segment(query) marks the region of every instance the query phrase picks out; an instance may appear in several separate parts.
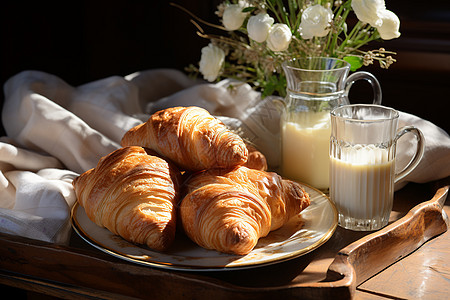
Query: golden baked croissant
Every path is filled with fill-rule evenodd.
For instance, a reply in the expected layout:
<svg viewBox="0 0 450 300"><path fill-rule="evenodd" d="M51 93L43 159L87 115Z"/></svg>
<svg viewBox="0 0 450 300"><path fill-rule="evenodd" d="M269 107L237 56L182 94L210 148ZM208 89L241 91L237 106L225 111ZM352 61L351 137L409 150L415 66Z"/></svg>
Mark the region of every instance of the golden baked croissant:
<svg viewBox="0 0 450 300"><path fill-rule="evenodd" d="M75 179L73 183L78 202L84 208L89 219L98 225L104 227L128 241L138 244L144 244L153 249L163 251L169 247L175 237L176 225L176 205L179 199L180 173L177 168L161 158L148 154L144 148L133 146L119 149L102 158L96 167L85 172Z"/></svg>
<svg viewBox="0 0 450 300"><path fill-rule="evenodd" d="M133 145L151 148L161 155L170 159L182 169L190 171L197 171L207 169L214 167L230 167L243 164L247 161L248 151L244 142L239 136L228 129L221 121L209 114L209 112L199 107L173 107L154 113L146 122L131 129L124 135L121 142L122 146L129 146Z"/></svg>
<svg viewBox="0 0 450 300"><path fill-rule="evenodd" d="M250 144L246 144L248 151L248 157L247 162L243 165L251 169L255 169L263 171L267 171L268 167L266 158L263 153L262 153L258 150L252 145Z"/></svg>
<svg viewBox="0 0 450 300"><path fill-rule="evenodd" d="M271 231L280 228L292 217L298 214L310 204L309 196L298 183L283 179L276 173L260 171L242 166L229 170L219 169L209 170L196 174L185 183L186 195L182 200L180 207L180 214L182 225L186 234L195 242L204 248L217 250L221 252L242 255L249 253L256 245L259 238L266 236Z"/></svg>

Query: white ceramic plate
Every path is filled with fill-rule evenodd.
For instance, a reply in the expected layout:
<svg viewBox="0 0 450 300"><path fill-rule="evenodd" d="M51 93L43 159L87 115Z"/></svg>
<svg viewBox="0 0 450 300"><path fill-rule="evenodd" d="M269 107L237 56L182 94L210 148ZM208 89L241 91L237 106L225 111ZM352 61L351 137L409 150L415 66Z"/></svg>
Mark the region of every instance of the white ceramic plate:
<svg viewBox="0 0 450 300"><path fill-rule="evenodd" d="M83 208L76 203L72 211L72 226L79 236L93 246L113 256L135 263L162 268L187 271L216 271L252 268L280 262L301 256L316 249L327 241L335 232L338 222L338 216L336 208L326 195L313 188L304 185L305 190L310 194L311 205L296 217L292 218L289 223L277 230L272 232L265 238L261 238L255 248L249 254L242 256L230 255L202 248L191 241L185 235L178 235L169 251L164 253L151 250L144 246L139 246L128 242L104 228L99 227L88 218Z"/></svg>

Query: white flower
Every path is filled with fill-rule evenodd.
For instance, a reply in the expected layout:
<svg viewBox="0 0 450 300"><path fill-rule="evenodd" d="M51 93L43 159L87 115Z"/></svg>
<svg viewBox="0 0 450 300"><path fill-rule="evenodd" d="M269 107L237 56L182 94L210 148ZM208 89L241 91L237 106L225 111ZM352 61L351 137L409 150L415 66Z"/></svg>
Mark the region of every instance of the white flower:
<svg viewBox="0 0 450 300"><path fill-rule="evenodd" d="M260 13L249 18L247 26L248 36L253 40L260 43L264 42L267 38L269 33L269 31L275 20L266 13Z"/></svg>
<svg viewBox="0 0 450 300"><path fill-rule="evenodd" d="M201 58L199 64L199 70L203 75L204 79L208 80L210 82L214 81L217 77L225 59L225 55L224 51L220 48L210 43L209 45L201 49Z"/></svg>
<svg viewBox="0 0 450 300"><path fill-rule="evenodd" d="M355 13L358 19L362 22L367 23L374 27L377 27L382 25L381 13L386 10L385 4L385 0L352 0L351 6Z"/></svg>
<svg viewBox="0 0 450 300"><path fill-rule="evenodd" d="M381 15L382 25L377 27L376 27L380 35L383 40L387 40L397 38L400 36L399 28L400 26L400 21L397 15L391 11L387 10L385 10L379 15Z"/></svg>
<svg viewBox="0 0 450 300"><path fill-rule="evenodd" d="M224 26L227 30L232 31L239 29L242 25L244 21L247 16L247 13L243 13L242 10L243 10L245 6L241 3L239 4L231 4L226 7L223 13L223 16L222 21Z"/></svg>
<svg viewBox="0 0 450 300"><path fill-rule="evenodd" d="M333 17L333 14L330 8L325 8L319 4L309 7L302 13L301 22L299 27L299 31L303 39L310 39L314 37L322 37L327 35L330 30L330 23Z"/></svg>
<svg viewBox="0 0 450 300"><path fill-rule="evenodd" d="M273 51L283 51L287 49L290 43L292 38L292 34L289 28L286 24L278 23L272 26L269 32L269 34L267 40L267 46Z"/></svg>

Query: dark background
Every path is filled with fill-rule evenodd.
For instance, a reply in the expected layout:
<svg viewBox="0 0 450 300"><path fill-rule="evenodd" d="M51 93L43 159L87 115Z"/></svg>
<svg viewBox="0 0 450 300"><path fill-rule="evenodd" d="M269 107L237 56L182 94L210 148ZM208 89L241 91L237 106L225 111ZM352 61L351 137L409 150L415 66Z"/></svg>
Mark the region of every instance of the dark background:
<svg viewBox="0 0 450 300"><path fill-rule="evenodd" d="M196 64L200 58L200 49L209 42L195 35L196 29L189 21L189 16L164 0L128 1L2 1L0 8L1 36L1 84L20 71L34 69L57 75L68 83L75 86L113 75L123 76L137 71L155 68L174 68L182 70L190 63ZM398 52L397 61L389 70L382 70L377 66L362 69L373 73L380 81L383 91L383 104L428 119L450 133L448 102L450 98L450 0L432 1L386 0L386 7L395 12L401 19L401 38L381 43L386 49ZM220 22L214 13L220 0L175 0L198 16L214 23ZM355 102L365 94L364 84L360 84L352 91L351 98ZM379 45L370 44L374 48Z"/></svg>

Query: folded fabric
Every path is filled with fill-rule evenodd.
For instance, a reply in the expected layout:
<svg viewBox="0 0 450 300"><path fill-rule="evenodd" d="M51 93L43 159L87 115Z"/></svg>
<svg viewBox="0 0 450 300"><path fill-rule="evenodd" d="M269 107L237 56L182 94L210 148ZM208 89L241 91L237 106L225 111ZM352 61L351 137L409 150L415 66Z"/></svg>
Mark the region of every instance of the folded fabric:
<svg viewBox="0 0 450 300"><path fill-rule="evenodd" d="M221 119L265 154L272 169L276 170L279 164L279 127L280 109L276 100L269 98L262 100L259 93L251 89L248 84L227 80L214 84L193 81L179 71L168 69L158 69L135 73L125 77L115 76L88 83L78 87L71 86L56 76L38 71L24 71L10 78L4 85L5 100L2 112L2 120L7 136L0 139L0 231L7 233L58 243L67 243L70 231L70 211L75 201L71 181L79 174L95 166L100 158L118 148L123 134L131 128L144 121L155 111L179 105L203 107ZM406 113L400 113L400 125L414 125L423 131L426 141L425 154L419 166L397 186L397 190L408 182L427 182L450 176L450 138L447 133L430 122ZM407 163L414 150L415 138L406 136L400 139L398 146L398 165Z"/></svg>
<svg viewBox="0 0 450 300"><path fill-rule="evenodd" d="M424 136L425 142L425 148L423 157L418 166L405 178L396 184L396 191L410 182L423 183L444 178L450 176L450 138L447 132L428 121L404 112L400 112L399 123L399 127L410 126L414 126L421 130ZM400 138L397 144L397 150L396 169L403 168L410 160L413 156L417 148L417 142L413 135L409 134Z"/></svg>

